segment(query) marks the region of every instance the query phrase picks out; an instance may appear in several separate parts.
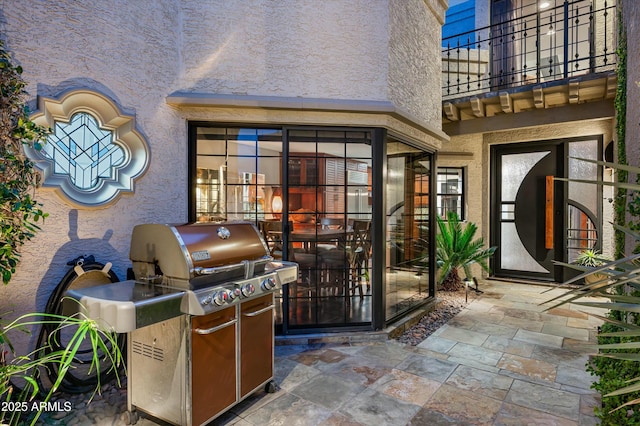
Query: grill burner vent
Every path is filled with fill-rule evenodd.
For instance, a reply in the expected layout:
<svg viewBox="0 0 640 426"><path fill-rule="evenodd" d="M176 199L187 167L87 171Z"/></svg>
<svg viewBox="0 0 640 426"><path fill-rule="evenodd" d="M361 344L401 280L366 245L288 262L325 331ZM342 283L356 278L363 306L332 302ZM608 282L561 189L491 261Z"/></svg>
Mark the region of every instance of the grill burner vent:
<svg viewBox="0 0 640 426"><path fill-rule="evenodd" d="M146 344L138 341L132 341L132 352L139 355L155 360L160 361L160 362L164 361L164 350L153 345Z"/></svg>

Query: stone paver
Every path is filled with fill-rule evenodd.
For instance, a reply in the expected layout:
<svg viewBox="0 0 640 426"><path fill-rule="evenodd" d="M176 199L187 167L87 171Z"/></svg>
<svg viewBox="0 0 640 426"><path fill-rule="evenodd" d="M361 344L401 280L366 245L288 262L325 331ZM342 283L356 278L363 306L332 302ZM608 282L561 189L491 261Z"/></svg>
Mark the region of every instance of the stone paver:
<svg viewBox="0 0 640 426"><path fill-rule="evenodd" d="M489 336L488 334L450 326L446 325L433 334L440 337L445 338L459 342L477 345L482 345Z"/></svg>
<svg viewBox="0 0 640 426"><path fill-rule="evenodd" d="M458 388L467 390L476 393L480 393L492 398L499 400L504 400L513 382L512 378L506 377L496 373L493 373L461 365L449 378L446 383L454 386Z"/></svg>
<svg viewBox="0 0 640 426"><path fill-rule="evenodd" d="M537 410L553 415L576 421L579 419L580 409L580 395L538 384L526 382L521 380L515 380L505 400L510 403Z"/></svg>
<svg viewBox="0 0 640 426"><path fill-rule="evenodd" d="M540 332L532 332L527 330L519 329L513 339L516 340L534 344L562 348L563 340L562 336L551 335Z"/></svg>
<svg viewBox="0 0 640 426"><path fill-rule="evenodd" d="M517 355L505 354L499 362L497 367L520 375L530 377L537 381L542 380L552 382L554 382L556 378L556 366L547 362L530 358L522 357Z"/></svg>
<svg viewBox="0 0 640 426"><path fill-rule="evenodd" d="M459 342L443 338L439 336L432 335L419 344L418 343L417 347L428 350L442 353L446 353Z"/></svg>

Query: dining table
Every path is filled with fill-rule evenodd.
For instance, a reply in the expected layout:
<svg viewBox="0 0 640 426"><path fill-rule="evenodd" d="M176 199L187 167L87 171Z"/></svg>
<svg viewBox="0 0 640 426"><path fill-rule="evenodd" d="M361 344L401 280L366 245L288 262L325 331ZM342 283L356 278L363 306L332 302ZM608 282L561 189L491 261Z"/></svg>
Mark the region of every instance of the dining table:
<svg viewBox="0 0 640 426"><path fill-rule="evenodd" d="M315 229L305 228L300 229L295 229L289 233L289 239L291 243L301 243L304 251L308 253L313 251L317 243L324 243L337 242L346 238L349 234L353 233L353 230L347 229L325 229L319 228ZM280 240L282 239L283 231L269 231L269 234L272 234Z"/></svg>

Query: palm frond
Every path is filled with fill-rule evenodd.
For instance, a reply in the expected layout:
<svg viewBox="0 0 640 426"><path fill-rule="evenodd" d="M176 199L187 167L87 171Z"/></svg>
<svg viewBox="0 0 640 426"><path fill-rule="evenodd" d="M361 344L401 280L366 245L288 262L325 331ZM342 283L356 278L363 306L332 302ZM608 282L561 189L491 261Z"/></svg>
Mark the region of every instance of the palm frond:
<svg viewBox="0 0 640 426"><path fill-rule="evenodd" d="M619 170L623 170L632 173L640 174L640 167L629 165L610 162L589 159L570 156L568 158L586 162L599 165L604 167L613 168ZM636 187L637 190L637 184Z"/></svg>
<svg viewBox="0 0 640 426"><path fill-rule="evenodd" d="M489 271L487 259L494 255L496 247L485 249L485 244L482 238L474 239L478 228L474 223L469 222L463 227L456 213L449 211L445 221L440 216L436 217L439 232L436 236L436 251L437 263L440 269L440 282L442 282L454 271L462 268L467 278L471 278L471 271L470 266L476 263L480 265L484 271Z"/></svg>
<svg viewBox="0 0 640 426"><path fill-rule="evenodd" d="M600 332L597 338L617 338L623 341L598 345L598 357L640 362L640 342L629 342L624 340L640 337L640 326L633 323L630 319L640 315L640 298L632 295L631 292L640 290L640 253L607 262L601 266L592 268L559 262L555 264L583 272L577 276L565 282L557 288L567 287L591 275L602 274L602 278L591 284L569 290L541 304L553 304L549 309L569 303L584 306L599 308L613 312L617 312L616 317L625 319L619 320L610 315L605 317L590 313L589 315L600 319L619 328L615 331ZM636 201L640 188L638 183L613 182L559 178L554 179L561 181L576 182L610 186L615 188L635 191ZM638 174L640 174L640 167L586 159L570 157L577 160ZM616 396L640 391L640 377L628 381L629 385L602 396L606 397ZM614 229L627 235L640 242L640 235L637 230L612 223ZM608 298L609 302L604 302L582 299L588 297ZM640 399L633 399L615 409L639 403Z"/></svg>

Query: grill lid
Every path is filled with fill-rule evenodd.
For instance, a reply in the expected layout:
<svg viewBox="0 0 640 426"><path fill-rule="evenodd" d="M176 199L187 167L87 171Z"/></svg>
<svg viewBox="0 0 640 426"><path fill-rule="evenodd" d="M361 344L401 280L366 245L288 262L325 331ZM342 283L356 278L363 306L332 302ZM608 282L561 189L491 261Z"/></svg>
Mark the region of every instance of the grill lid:
<svg viewBox="0 0 640 426"><path fill-rule="evenodd" d="M247 278L263 271L266 263L271 260L267 246L256 227L252 223L244 222L214 223L193 223L180 225L148 224L137 225L133 230L130 251L130 257L136 279L162 283L190 289L211 285L218 282L239 278Z"/></svg>

